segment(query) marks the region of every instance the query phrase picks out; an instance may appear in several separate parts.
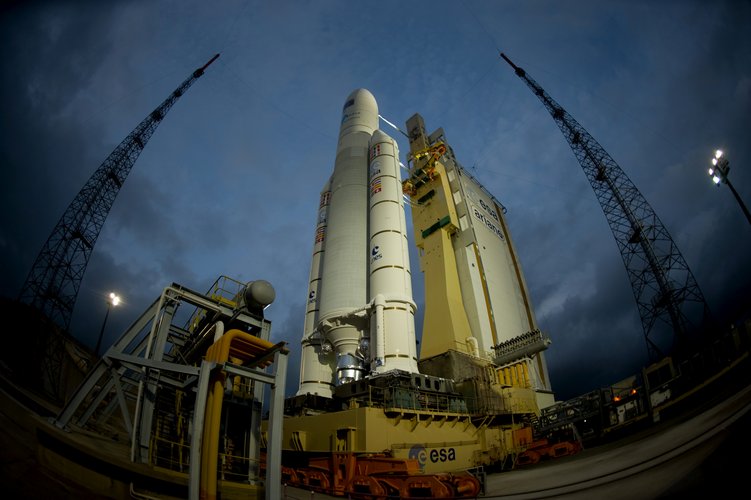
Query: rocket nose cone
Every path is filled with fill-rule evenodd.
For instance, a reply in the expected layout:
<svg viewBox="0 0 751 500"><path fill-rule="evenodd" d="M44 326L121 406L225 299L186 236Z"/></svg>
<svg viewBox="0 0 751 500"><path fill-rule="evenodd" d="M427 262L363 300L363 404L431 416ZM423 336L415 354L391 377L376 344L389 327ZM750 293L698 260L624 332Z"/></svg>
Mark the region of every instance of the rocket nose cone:
<svg viewBox="0 0 751 500"><path fill-rule="evenodd" d="M378 126L378 105L373 95L366 89L361 88L353 91L348 97L344 104L340 129L340 138L348 134L356 132L364 132L371 134Z"/></svg>
<svg viewBox="0 0 751 500"><path fill-rule="evenodd" d="M345 108L352 105L355 105L359 107L373 108L377 111L377 103L372 93L366 89L360 88L353 91L347 98L345 102Z"/></svg>
<svg viewBox="0 0 751 500"><path fill-rule="evenodd" d="M391 140L391 137L380 129L376 129L373 133L372 137L371 138L370 143L373 144L384 142Z"/></svg>

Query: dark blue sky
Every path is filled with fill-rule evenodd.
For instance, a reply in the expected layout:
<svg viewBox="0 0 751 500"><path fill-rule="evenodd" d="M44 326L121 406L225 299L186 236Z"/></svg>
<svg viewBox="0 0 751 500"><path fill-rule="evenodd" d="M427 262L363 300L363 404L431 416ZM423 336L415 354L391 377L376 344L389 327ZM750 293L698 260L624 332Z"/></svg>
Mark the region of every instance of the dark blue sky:
<svg viewBox="0 0 751 500"><path fill-rule="evenodd" d="M241 280L266 279L276 287L277 301L267 310L275 340L289 340L292 353L288 390L296 389L300 338L319 191L332 171L342 102L354 88L365 87L375 95L383 116L401 127L414 112L422 114L430 131L442 126L459 160L508 208L507 221L518 251L540 325L554 341L548 352L553 387L561 399L618 381L646 362L646 348L636 305L618 249L598 203L576 159L546 109L498 56L499 48L521 66L582 124L621 166L661 218L689 264L713 312L726 323L751 299L751 228L727 186L714 187L706 172L714 148L724 148L731 163L731 179L741 196L751 202L751 4L747 2L465 1L302 2L17 2L3 8L0 20L1 99L0 293L15 298L46 237L79 189L117 144L189 74L219 51L221 56L168 114L139 158L107 219L84 279L71 326L77 337L93 347L106 309L105 294L116 290L126 302L109 316L106 340L113 341L172 281L203 292L222 274ZM422 277L415 257L412 264L417 302L422 304ZM406 152L406 139L384 124Z"/></svg>

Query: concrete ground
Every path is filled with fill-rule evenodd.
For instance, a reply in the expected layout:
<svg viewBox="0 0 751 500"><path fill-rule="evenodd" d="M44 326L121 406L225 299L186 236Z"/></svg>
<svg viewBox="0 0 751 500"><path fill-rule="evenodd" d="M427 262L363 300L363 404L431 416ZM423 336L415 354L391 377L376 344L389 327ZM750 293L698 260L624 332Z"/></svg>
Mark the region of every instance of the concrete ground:
<svg viewBox="0 0 751 500"><path fill-rule="evenodd" d="M629 499L648 499L717 498L738 490L745 481L745 462L737 457L748 449L751 441L751 387L747 387L729 399L688 420L660 425L621 441L584 451L574 456L555 460L543 465L489 476L486 485L486 498L520 499L584 499L601 498L610 500Z"/></svg>

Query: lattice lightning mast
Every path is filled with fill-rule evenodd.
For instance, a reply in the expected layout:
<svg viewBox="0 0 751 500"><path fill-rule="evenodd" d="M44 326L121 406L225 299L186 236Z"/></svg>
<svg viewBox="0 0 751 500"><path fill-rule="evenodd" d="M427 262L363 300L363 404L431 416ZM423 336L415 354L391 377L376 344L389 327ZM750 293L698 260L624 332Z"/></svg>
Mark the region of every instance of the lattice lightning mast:
<svg viewBox="0 0 751 500"><path fill-rule="evenodd" d="M82 279L99 233L119 191L133 166L148 141L171 107L220 55L216 54L204 65L196 70L135 128L109 155L86 183L65 211L52 231L33 265L19 296L19 301L33 305L67 333Z"/></svg>
<svg viewBox="0 0 751 500"><path fill-rule="evenodd" d="M502 57L537 96L549 112L564 135L585 173L605 214L618 246L629 277L638 308L650 358L654 360L666 354L655 337L655 324L658 319L672 328L673 340L671 347L678 347L689 338L695 328L703 326L709 312L701 290L677 246L656 214L636 187L619 166L593 137L564 109L555 101L521 68L516 65L502 52Z"/></svg>

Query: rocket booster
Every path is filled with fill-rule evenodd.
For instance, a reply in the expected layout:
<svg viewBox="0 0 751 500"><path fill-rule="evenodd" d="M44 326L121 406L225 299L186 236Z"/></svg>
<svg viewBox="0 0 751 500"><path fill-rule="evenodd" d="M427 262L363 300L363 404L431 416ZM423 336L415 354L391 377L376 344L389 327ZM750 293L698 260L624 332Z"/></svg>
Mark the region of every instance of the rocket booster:
<svg viewBox="0 0 751 500"><path fill-rule="evenodd" d="M302 344L299 394L313 393L324 394L331 394L333 368L328 358L330 344L322 344L320 335L316 335L316 327L319 317L319 303L321 276L321 264L323 255L325 251L325 238L331 194L331 178L321 191L310 272Z"/></svg>
<svg viewBox="0 0 751 500"><path fill-rule="evenodd" d="M378 129L378 108L374 96L366 89L357 89L348 96L344 104L333 174L322 191L312 258L302 345L299 395L309 393L331 398L335 385L357 380L370 374L396 369L417 372L414 319L415 307L412 297L406 227L396 141Z"/></svg>
<svg viewBox="0 0 751 500"><path fill-rule="evenodd" d="M373 369L377 372L399 369L414 373L418 373L414 316L416 308L412 298L412 292L407 231L399 163L399 153L396 141L380 130L376 130L370 140L369 231L370 238L369 283L370 297L375 310L371 317L371 339L376 346L371 354Z"/></svg>

